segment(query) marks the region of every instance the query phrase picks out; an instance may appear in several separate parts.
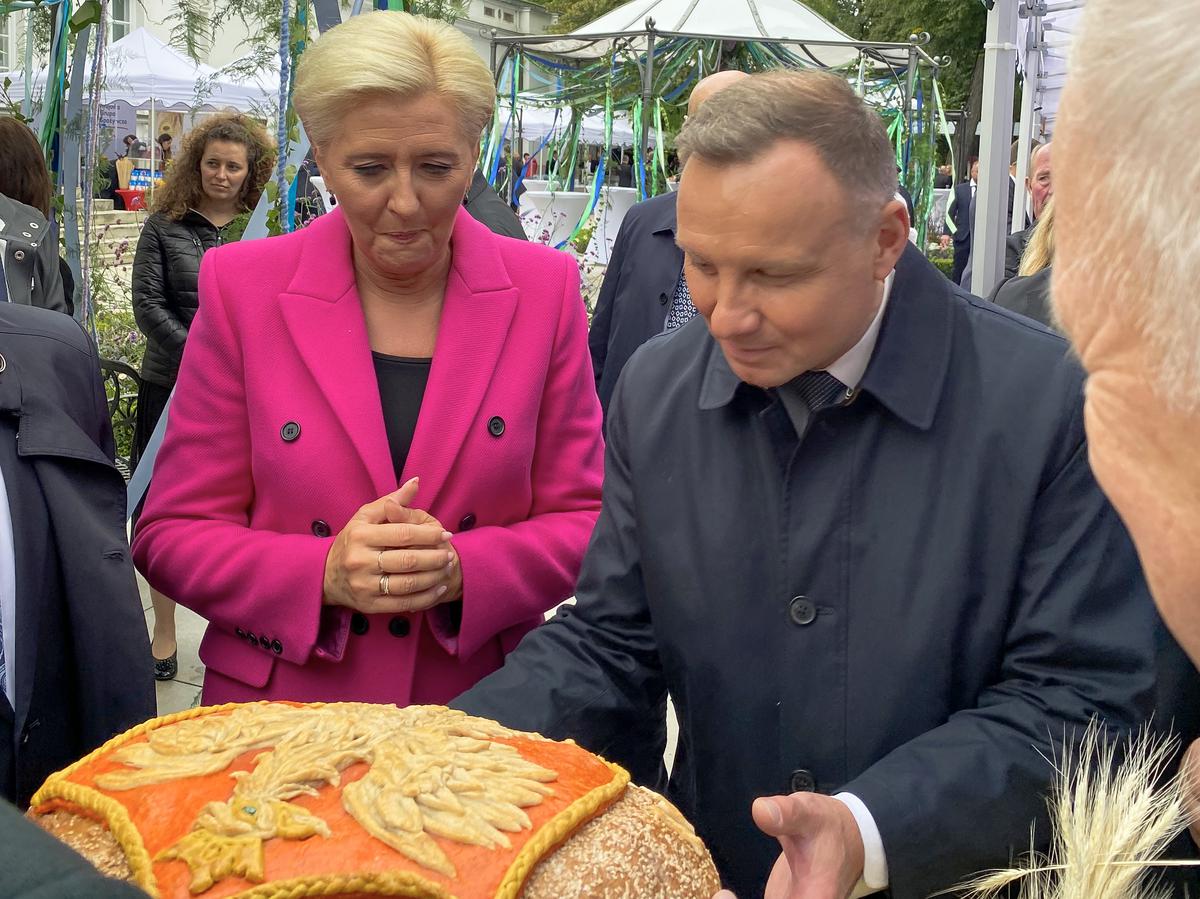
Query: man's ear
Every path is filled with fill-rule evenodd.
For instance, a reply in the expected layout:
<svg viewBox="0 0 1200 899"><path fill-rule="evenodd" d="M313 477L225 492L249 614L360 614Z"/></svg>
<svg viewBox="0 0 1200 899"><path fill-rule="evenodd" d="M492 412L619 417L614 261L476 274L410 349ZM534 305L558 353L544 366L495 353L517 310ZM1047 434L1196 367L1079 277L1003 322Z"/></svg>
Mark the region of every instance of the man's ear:
<svg viewBox="0 0 1200 899"><path fill-rule="evenodd" d="M908 243L911 226L905 201L898 199L893 199L886 204L879 213L875 265L874 273L876 280L882 281L892 272Z"/></svg>

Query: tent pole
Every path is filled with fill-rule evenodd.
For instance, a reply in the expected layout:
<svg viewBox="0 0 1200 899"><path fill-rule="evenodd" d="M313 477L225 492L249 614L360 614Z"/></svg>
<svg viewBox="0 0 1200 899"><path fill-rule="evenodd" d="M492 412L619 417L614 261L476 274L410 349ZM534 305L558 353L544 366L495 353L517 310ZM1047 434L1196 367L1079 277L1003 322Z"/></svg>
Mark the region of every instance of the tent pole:
<svg viewBox="0 0 1200 899"><path fill-rule="evenodd" d="M904 96L906 129L903 158L903 165L904 169L902 183L907 181L910 160L913 129L913 110L919 61L915 39L910 39L911 43L908 52L908 66Z"/></svg>
<svg viewBox="0 0 1200 899"><path fill-rule="evenodd" d="M983 127L980 146L980 182L977 190L976 217L972 227L971 267L972 271L971 291L978 296L987 296L1002 277L1005 254L1004 231L1009 185L1009 149L1012 138L1018 0L997 0L988 15L986 35L982 117Z"/></svg>
<svg viewBox="0 0 1200 899"><path fill-rule="evenodd" d="M649 149L649 119L645 112L649 109L653 87L655 38L655 20L648 17L645 22L645 26L647 38L647 51L646 62L643 73L642 107L643 111L640 137L642 152L642 158L646 159Z"/></svg>
<svg viewBox="0 0 1200 899"><path fill-rule="evenodd" d="M1028 206L1028 192L1026 188L1030 165L1030 153L1034 123L1034 102L1040 83L1040 54L1039 50L1041 30L1040 15L1033 11L1027 25L1027 34L1019 139L1019 151L1016 176L1016 182L1011 229L1013 233L1023 230Z"/></svg>
<svg viewBox="0 0 1200 899"><path fill-rule="evenodd" d="M22 103L22 114L27 121L32 118L33 73L34 25L34 10L30 9L27 13L24 64L24 93Z"/></svg>
<svg viewBox="0 0 1200 899"><path fill-rule="evenodd" d="M155 186L155 177L156 117L155 97L151 96L150 121L150 140L149 142L150 158L149 194L151 202L153 202Z"/></svg>

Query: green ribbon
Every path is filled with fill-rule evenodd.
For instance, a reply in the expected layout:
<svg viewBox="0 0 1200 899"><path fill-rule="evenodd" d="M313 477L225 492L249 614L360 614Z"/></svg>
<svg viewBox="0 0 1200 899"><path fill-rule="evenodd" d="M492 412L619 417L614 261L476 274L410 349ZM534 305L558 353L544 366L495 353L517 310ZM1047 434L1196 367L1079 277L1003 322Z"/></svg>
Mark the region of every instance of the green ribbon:
<svg viewBox="0 0 1200 899"><path fill-rule="evenodd" d="M952 173L957 172L953 144L948 123L946 117L938 79L935 76L932 80L933 91L936 107L936 112L939 122L939 131L945 139L949 150ZM949 204L948 202L945 220L950 235L956 233L957 229L949 213Z"/></svg>

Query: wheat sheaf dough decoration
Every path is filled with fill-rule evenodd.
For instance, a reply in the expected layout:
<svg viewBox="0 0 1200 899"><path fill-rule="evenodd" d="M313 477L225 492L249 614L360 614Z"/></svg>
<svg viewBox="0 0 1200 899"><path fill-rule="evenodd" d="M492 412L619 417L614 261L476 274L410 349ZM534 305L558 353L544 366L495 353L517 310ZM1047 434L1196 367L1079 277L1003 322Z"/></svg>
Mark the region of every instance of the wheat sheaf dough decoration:
<svg viewBox="0 0 1200 899"><path fill-rule="evenodd" d="M270 839L299 840L331 834L325 820L289 800L316 793L321 785L339 786L343 770L364 762L371 766L362 778L346 785L341 794L343 808L368 834L425 868L454 878L456 868L432 837L489 848L510 847L508 835L533 827L525 811L552 795L557 773L526 760L515 748L495 740L519 735L495 723L437 706L414 706L400 710L368 704L339 704L337 708L307 708L271 703L237 709L217 720L186 720L152 731L146 741L120 748L112 758L126 767L97 776L97 786L112 792L221 772L245 752L262 749L251 770L230 773L237 782L228 801L209 803L200 811L188 834L158 854L158 860L182 860L189 866L191 893L202 893L226 877L242 877L257 884L264 881L264 843Z"/></svg>

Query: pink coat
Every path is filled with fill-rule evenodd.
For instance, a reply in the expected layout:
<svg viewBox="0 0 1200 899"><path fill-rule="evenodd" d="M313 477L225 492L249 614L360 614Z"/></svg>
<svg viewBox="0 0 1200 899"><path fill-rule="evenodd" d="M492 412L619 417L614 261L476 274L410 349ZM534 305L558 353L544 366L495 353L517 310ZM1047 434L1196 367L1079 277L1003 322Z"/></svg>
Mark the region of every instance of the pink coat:
<svg viewBox="0 0 1200 899"><path fill-rule="evenodd" d="M206 253L200 275L201 308L190 331L163 445L133 543L134 561L153 586L210 621L199 653L207 668L204 703L264 699L443 704L501 665L505 654L556 604L570 596L600 507L603 443L576 265L569 255L496 235L460 210L452 236L453 258L429 381L402 479L395 478L363 313L355 286L349 230L339 210L293 235L230 245ZM430 613L369 616L352 631L350 611L321 605L324 564L333 539L356 511L415 475L422 479L417 502L452 531L464 578L462 628L453 635Z"/></svg>

